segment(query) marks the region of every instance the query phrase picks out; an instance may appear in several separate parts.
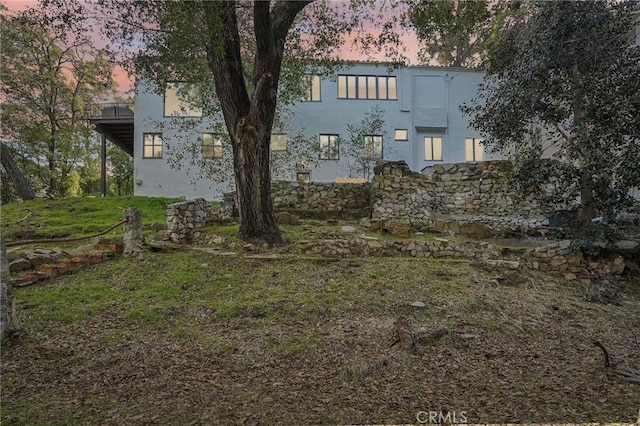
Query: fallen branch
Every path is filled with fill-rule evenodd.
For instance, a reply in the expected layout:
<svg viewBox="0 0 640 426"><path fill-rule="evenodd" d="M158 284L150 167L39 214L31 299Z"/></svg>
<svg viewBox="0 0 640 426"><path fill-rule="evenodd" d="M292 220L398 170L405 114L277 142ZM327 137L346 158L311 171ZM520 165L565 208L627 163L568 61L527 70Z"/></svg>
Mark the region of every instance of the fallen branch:
<svg viewBox="0 0 640 426"><path fill-rule="evenodd" d="M602 351L604 355L605 359L605 368L609 368L611 367L609 354L607 350L602 343L598 342L600 341L595 341L594 344L595 345L599 347Z"/></svg>
<svg viewBox="0 0 640 426"><path fill-rule="evenodd" d="M98 233L86 236L78 237L53 238L45 239L20 240L7 242L6 245L8 247L23 244L53 243L64 242L68 242L79 241L92 238L103 235L109 232L119 226L123 224L128 221L126 219L122 219L122 220L106 229Z"/></svg>
<svg viewBox="0 0 640 426"><path fill-rule="evenodd" d="M32 212L29 212L26 216L16 222L16 223L20 223L24 221L32 215Z"/></svg>

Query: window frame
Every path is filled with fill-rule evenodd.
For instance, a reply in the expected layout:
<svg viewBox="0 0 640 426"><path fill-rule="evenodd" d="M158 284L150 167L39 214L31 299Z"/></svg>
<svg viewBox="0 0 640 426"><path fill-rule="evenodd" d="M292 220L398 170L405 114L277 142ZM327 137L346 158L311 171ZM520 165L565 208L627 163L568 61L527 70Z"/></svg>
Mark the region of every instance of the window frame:
<svg viewBox="0 0 640 426"><path fill-rule="evenodd" d="M270 136L270 151L273 152L286 152L288 149L288 138L287 133L281 132L277 132L279 133L272 133ZM274 149L273 144L274 146L274 136L284 136L284 149Z"/></svg>
<svg viewBox="0 0 640 426"><path fill-rule="evenodd" d="M339 74L337 80L337 98L344 100L398 100L397 93L397 76L393 75L367 75L345 74ZM381 92L384 87L383 93Z"/></svg>
<svg viewBox="0 0 640 426"><path fill-rule="evenodd" d="M400 141L407 141L409 140L409 136L408 129L395 129L394 136L395 139L393 140ZM401 131L405 132L405 138L398 138L398 132Z"/></svg>
<svg viewBox="0 0 640 426"><path fill-rule="evenodd" d="M201 153L202 159L208 160L211 159L219 159L223 157L223 142L222 135L217 133L202 133L201 138ZM211 146L210 144L212 154L211 156L205 155L205 136L210 134L211 138ZM216 155L217 150L218 154Z"/></svg>
<svg viewBox="0 0 640 426"><path fill-rule="evenodd" d="M321 83L321 79L320 75L314 74L307 74L305 77L305 91L302 97L302 102L321 102L322 98ZM314 97L316 83L317 83L317 100L315 96Z"/></svg>
<svg viewBox="0 0 640 426"><path fill-rule="evenodd" d="M482 143L485 139L479 138L465 138L465 162L477 162L484 161L484 148ZM472 152L472 159L469 159L468 153ZM478 158L478 153L480 154L480 158Z"/></svg>
<svg viewBox="0 0 640 426"><path fill-rule="evenodd" d="M443 136L424 136L423 140L424 142L424 161L430 161L439 162L443 161ZM439 140L439 148L440 158L436 158L435 140ZM431 148L427 151L427 140L429 140L429 146ZM429 152L431 159L426 157Z"/></svg>
<svg viewBox="0 0 640 426"><path fill-rule="evenodd" d="M365 159L370 161L384 159L384 150L383 135L364 135L364 155ZM378 141L379 143L379 150L380 156L376 156L375 153L377 146ZM375 155L368 155L373 154Z"/></svg>
<svg viewBox="0 0 640 426"><path fill-rule="evenodd" d="M339 145L340 139L338 134L319 134L319 142L320 148L319 159L324 160L340 160L340 147ZM327 156L323 158L323 146L322 141L323 137L327 137ZM334 159L331 155L333 147L337 155Z"/></svg>
<svg viewBox="0 0 640 426"><path fill-rule="evenodd" d="M166 84L164 89L163 96L163 117L168 118L175 118L179 117L190 118L198 118L203 117L202 111L201 107L194 107L189 105L188 101L180 99L178 94L181 89L182 88L178 86L185 86L189 84L184 81L171 81ZM171 114L167 114L167 92L170 86L176 86L175 90L176 96L178 103L178 109L175 113ZM187 104L186 112L194 112L195 115L191 114L183 115L181 108L180 108L182 104Z"/></svg>
<svg viewBox="0 0 640 426"><path fill-rule="evenodd" d="M162 133L154 132L144 132L142 140L142 159L162 159L164 152L164 144L163 140ZM147 146L151 148L152 155L147 157L146 150ZM151 144L147 144L147 137L151 137ZM159 152L160 156L156 155L156 148L160 148ZM159 138L159 144L155 142Z"/></svg>

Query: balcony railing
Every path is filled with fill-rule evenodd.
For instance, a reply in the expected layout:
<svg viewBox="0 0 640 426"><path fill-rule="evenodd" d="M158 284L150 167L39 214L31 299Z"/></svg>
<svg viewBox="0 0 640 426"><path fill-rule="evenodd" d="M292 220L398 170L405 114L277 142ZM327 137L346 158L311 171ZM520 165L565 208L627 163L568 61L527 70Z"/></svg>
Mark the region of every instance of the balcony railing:
<svg viewBox="0 0 640 426"><path fill-rule="evenodd" d="M131 107L132 106L122 103L109 103L105 104L99 104L92 107L88 113L90 119L130 119L134 117L134 112Z"/></svg>

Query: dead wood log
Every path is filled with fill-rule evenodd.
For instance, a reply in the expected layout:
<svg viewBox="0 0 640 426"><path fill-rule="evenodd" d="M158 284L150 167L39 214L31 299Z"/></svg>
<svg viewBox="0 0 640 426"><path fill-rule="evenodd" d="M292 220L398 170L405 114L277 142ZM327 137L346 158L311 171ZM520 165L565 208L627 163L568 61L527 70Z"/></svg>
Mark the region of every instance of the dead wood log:
<svg viewBox="0 0 640 426"><path fill-rule="evenodd" d="M404 350L411 353L417 353L417 347L416 340L414 334L411 330L408 321L405 317L401 316L395 321L397 335L397 339L393 344L399 343L400 347Z"/></svg>

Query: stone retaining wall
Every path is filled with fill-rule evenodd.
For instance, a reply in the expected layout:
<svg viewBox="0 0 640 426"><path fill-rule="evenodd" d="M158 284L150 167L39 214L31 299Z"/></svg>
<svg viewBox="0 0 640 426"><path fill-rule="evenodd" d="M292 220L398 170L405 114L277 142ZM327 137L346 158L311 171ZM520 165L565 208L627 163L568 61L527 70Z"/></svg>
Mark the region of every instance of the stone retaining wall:
<svg viewBox="0 0 640 426"><path fill-rule="evenodd" d="M272 187L272 194L275 211L285 211L297 214L304 217L321 213L338 213L342 216L346 215L360 217L368 215L371 202L371 184L367 183L356 184L352 183L329 183L311 182L307 183L297 182L275 182Z"/></svg>
<svg viewBox="0 0 640 426"><path fill-rule="evenodd" d="M580 251L573 248L570 241L566 240L535 248L521 248L499 247L487 242L459 242L438 238L431 241L407 240L397 241L366 238L318 240L304 243L302 249L304 253L314 255L348 257L375 257L408 256L422 258L455 258L468 259L478 266L499 269L522 270L537 270L563 277L568 280L598 276L621 275L625 268L625 262L621 256L597 262L586 262Z"/></svg>
<svg viewBox="0 0 640 426"><path fill-rule="evenodd" d="M167 217L167 229L168 235L171 241L179 243L189 243L193 241L193 236L197 229L206 226L207 224L215 214L215 209L202 198L171 204L166 207Z"/></svg>
<svg viewBox="0 0 640 426"><path fill-rule="evenodd" d="M529 234L529 230L542 227L544 220L544 213L539 203L531 197L521 201L507 183L508 176L512 169L512 163L508 161L490 161L475 163L441 164L435 165L431 174L424 174L411 171L406 162L392 162L380 161L376 166L372 185L373 197L372 213L371 217L373 228L380 227L396 234L406 234L410 228L434 228L447 231L451 222L468 223L481 223L487 232L492 233L497 230L506 229L519 234Z"/></svg>

